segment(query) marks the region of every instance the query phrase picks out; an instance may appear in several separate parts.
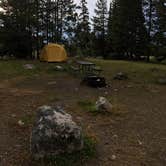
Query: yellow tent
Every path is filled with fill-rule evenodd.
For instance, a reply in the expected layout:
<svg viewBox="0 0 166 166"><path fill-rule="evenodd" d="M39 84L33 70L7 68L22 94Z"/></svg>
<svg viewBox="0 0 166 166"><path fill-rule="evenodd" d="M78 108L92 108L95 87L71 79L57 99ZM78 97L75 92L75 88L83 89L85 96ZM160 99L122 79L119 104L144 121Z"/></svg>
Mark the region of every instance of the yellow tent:
<svg viewBox="0 0 166 166"><path fill-rule="evenodd" d="M63 46L56 44L51 43L51 44L46 45L42 50L40 55L40 59L41 61L52 62L62 62L67 60L67 55L66 51Z"/></svg>

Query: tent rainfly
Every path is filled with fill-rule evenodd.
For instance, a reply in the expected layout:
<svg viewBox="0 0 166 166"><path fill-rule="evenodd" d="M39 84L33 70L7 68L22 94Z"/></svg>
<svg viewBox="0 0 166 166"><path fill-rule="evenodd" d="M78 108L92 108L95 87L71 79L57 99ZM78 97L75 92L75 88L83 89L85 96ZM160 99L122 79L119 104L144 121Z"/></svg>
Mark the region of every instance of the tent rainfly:
<svg viewBox="0 0 166 166"><path fill-rule="evenodd" d="M63 62L67 60L67 54L65 48L63 46L56 44L51 43L45 46L44 47L41 52L40 57L40 61L51 62Z"/></svg>

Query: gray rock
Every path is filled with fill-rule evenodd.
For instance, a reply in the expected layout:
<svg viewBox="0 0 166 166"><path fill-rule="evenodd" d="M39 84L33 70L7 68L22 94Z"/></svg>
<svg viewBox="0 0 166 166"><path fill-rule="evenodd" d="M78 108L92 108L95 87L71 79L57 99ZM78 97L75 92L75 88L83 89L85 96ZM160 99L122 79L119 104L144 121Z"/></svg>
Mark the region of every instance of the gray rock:
<svg viewBox="0 0 166 166"><path fill-rule="evenodd" d="M160 78L159 80L158 78L158 83L162 85L166 85L166 78Z"/></svg>
<svg viewBox="0 0 166 166"><path fill-rule="evenodd" d="M128 78L127 74L123 73L124 72L121 72L117 73L114 77L115 80L124 80L128 79Z"/></svg>
<svg viewBox="0 0 166 166"><path fill-rule="evenodd" d="M9 60L10 59L8 55L5 55L1 58L4 60Z"/></svg>
<svg viewBox="0 0 166 166"><path fill-rule="evenodd" d="M24 67L24 69L31 70L35 68L36 67L32 64L26 64L22 67Z"/></svg>
<svg viewBox="0 0 166 166"><path fill-rule="evenodd" d="M55 70L58 71L64 71L64 68L62 66L58 65L56 67L55 65Z"/></svg>
<svg viewBox="0 0 166 166"><path fill-rule="evenodd" d="M104 97L99 97L98 101L96 103L96 108L98 111L102 111L111 112L113 107L111 103Z"/></svg>
<svg viewBox="0 0 166 166"><path fill-rule="evenodd" d="M73 121L71 115L67 114L64 110L58 107L57 108L53 108L48 106L43 106L39 108L35 124L32 130L31 139L31 152L34 158L37 159L42 158L46 156L52 156L57 155L63 153L70 153L81 150L83 147L82 129Z"/></svg>

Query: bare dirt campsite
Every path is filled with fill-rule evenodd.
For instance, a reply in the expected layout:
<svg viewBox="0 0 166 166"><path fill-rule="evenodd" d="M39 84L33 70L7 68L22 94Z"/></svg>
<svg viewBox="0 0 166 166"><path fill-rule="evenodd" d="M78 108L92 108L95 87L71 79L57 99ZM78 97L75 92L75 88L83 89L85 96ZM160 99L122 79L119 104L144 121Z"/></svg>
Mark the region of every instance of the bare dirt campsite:
<svg viewBox="0 0 166 166"><path fill-rule="evenodd" d="M1 110L0 123L0 166L11 166L64 165L68 166L72 165L93 166L164 166L166 163L166 86L158 83L158 79L166 75L166 67L162 65L120 61L110 61L91 59L87 59L101 66L103 70L102 74L106 77L107 82L110 86L106 88L93 88L86 86L80 84L80 78L72 75L68 70L66 64L61 65L66 69L63 71L55 71L56 64L45 63L41 63L37 61L24 61L18 60L4 61L0 61L0 106ZM39 161L34 161L30 155L30 136L37 108L43 105L61 105L66 111L72 115L74 120L83 128L83 132L91 141L87 141L89 145L85 152L76 159L72 156L65 160L60 158L51 162ZM105 96L113 105L113 113L94 112L91 108L100 96ZM121 71L125 72L129 78L125 80L113 80L114 75ZM27 63L33 65L33 69L24 68Z"/></svg>
<svg viewBox="0 0 166 166"><path fill-rule="evenodd" d="M0 166L166 166L166 0L0 0Z"/></svg>

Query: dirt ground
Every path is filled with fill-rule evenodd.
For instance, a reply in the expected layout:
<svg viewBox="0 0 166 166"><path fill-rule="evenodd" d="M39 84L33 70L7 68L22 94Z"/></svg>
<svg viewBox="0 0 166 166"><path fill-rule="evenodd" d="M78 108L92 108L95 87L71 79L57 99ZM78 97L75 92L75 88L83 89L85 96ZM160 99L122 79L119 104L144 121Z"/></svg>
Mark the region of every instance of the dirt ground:
<svg viewBox="0 0 166 166"><path fill-rule="evenodd" d="M73 115L73 118L82 126L85 133L97 139L97 156L83 164L87 166L165 166L166 164L166 86L163 86L155 84L142 84L130 81L112 81L110 88L99 89L95 89L79 85L81 80L66 74L51 76L44 75L40 76L38 75L32 79L28 79L24 77L17 77L9 79L4 79L0 81L0 109L1 113L0 118L0 166L34 166L29 155L29 142L33 118L38 107L42 105L62 105L66 111ZM89 100L96 101L99 96L105 96L111 100L118 108L117 114L99 114L95 115L82 109L78 104L79 101ZM18 125L18 120L24 120L26 123L22 126Z"/></svg>

